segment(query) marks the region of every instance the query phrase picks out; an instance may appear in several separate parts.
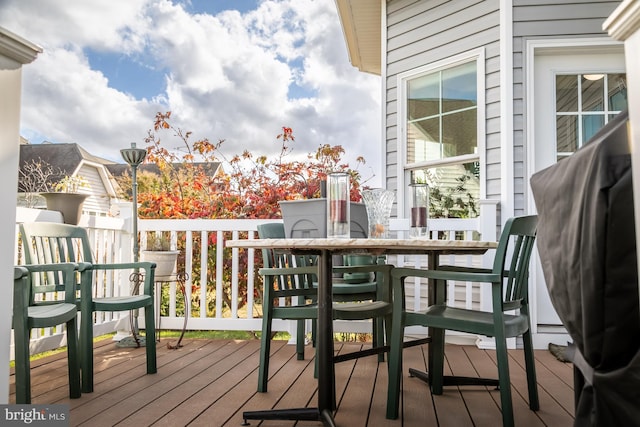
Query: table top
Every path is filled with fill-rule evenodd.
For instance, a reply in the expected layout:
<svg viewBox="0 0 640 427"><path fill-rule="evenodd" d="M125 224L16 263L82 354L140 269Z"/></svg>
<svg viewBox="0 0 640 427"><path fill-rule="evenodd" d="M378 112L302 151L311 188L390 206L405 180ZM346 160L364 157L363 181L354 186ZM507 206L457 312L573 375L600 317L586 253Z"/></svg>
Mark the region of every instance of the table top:
<svg viewBox="0 0 640 427"><path fill-rule="evenodd" d="M228 247L237 248L264 248L316 252L324 250L341 253L405 254L422 254L430 252L438 252L442 254L453 253L476 253L480 254L497 247L497 242L487 241L445 240L421 239L380 239L358 238L345 239L327 238L291 238L289 239L255 239L229 240L225 242Z"/></svg>

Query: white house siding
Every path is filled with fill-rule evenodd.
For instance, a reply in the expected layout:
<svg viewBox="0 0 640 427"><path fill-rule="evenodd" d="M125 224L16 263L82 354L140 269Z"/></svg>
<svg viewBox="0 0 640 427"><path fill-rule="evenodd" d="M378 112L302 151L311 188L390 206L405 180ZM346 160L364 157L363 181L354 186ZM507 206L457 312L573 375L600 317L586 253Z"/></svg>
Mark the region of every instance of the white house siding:
<svg viewBox="0 0 640 427"><path fill-rule="evenodd" d="M90 186L89 189L83 188L79 192L91 194L91 196L86 199L83 206L83 211L89 213L100 215L104 215L108 213L110 209L111 201L106 188L97 168L91 165L83 164L80 169L77 175L84 177L88 182Z"/></svg>
<svg viewBox="0 0 640 427"><path fill-rule="evenodd" d="M480 135L478 145L486 147L486 163L484 167L486 182L486 198L500 198L500 131L499 48L499 1L458 0L454 1L436 0L392 0L387 3L387 38L386 73L386 164L387 188L397 189L399 184L397 173L399 159L397 149L397 74L480 48L485 48L486 90L486 142Z"/></svg>
<svg viewBox="0 0 640 427"><path fill-rule="evenodd" d="M545 0L513 0L513 45L514 55L513 59L514 73L513 77L514 109L514 180L514 211L515 215L530 212L531 208L527 206L528 173L526 167L525 115L526 96L524 88L524 77L526 73L524 68L525 44L527 39L591 37L599 37L607 35L602 29L602 25L605 20L621 2L617 1L573 0L558 2L552 2Z"/></svg>

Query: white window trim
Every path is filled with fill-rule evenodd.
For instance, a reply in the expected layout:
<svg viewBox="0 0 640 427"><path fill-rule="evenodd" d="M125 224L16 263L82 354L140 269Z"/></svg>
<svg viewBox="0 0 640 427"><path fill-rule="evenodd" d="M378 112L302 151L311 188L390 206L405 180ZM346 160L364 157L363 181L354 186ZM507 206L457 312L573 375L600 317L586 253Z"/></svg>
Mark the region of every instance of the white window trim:
<svg viewBox="0 0 640 427"><path fill-rule="evenodd" d="M397 132L396 136L398 157L397 168L397 175L398 179L396 200L404 202L397 205L397 214L399 218L404 218L408 208L408 198L404 196L410 182L410 173L407 167L406 136L406 130L407 114L406 110L407 90L407 81L423 75L445 70L475 60L477 68L477 142L478 156L468 156L473 159L478 158L480 165L480 199L484 198L486 190L485 181L485 172L486 108L485 96L486 92L485 77L485 48L479 48L398 74L396 78L398 91L397 106ZM412 164L412 169L425 163L429 166L435 166L438 162L429 161ZM444 161L449 164L451 159ZM466 156L460 156L459 160Z"/></svg>

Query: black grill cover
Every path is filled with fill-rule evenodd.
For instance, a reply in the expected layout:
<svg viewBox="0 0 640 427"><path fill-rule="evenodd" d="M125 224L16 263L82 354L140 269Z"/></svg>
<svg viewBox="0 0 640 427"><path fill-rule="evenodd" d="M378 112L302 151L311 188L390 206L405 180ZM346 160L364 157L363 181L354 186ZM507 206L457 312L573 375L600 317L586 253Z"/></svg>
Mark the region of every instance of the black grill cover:
<svg viewBox="0 0 640 427"><path fill-rule="evenodd" d="M583 376L576 384L576 413L575 426L623 426L640 425L640 317L630 150L627 135L628 115L625 111L608 123L584 146L571 156L532 176L531 185L539 217L537 243L542 267L552 303L574 342L568 353Z"/></svg>

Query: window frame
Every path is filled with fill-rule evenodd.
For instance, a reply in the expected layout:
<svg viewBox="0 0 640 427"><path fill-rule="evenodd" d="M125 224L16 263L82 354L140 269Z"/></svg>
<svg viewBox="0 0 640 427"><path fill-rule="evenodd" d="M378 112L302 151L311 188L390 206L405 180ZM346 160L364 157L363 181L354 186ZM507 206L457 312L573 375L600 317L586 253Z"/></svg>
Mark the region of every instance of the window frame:
<svg viewBox="0 0 640 427"><path fill-rule="evenodd" d="M577 140L577 150L584 146L589 139L584 137L585 127L584 118L589 117L602 117L603 125L599 129L603 127L616 115L622 112L623 110L610 109L608 95L610 93L609 86L608 76L615 74L624 74L627 79L627 72L596 72L567 71L554 74L554 80L553 84L555 101L554 110L556 125L555 133L556 145L555 153L556 161L571 156L575 151L571 152L565 151L561 152L557 150L558 134L558 119L561 117L575 117L577 122L577 130L576 134ZM584 90L582 89L583 85L583 78L589 80L585 77L591 74L596 74L601 75L604 80L602 89L603 101L603 109L594 111L584 109L583 100ZM573 111L558 111L557 107L558 89L558 76L567 76L576 77L577 101L577 108ZM628 94L628 84L626 84L627 92ZM628 107L628 98L627 100L627 109Z"/></svg>
<svg viewBox="0 0 640 427"><path fill-rule="evenodd" d="M474 161L479 163L480 179L480 190L479 199L484 198L485 188L485 154L486 134L485 129L486 105L485 96L486 92L485 75L485 53L484 48L480 48L410 70L397 75L398 97L397 101L398 113L397 131L398 173L398 186L397 191L399 201L404 201L398 204L398 217L404 217L409 208L409 198L404 195L408 194L412 171L436 167L462 164ZM408 155L407 150L407 125L408 121L407 102L407 95L408 81L475 61L476 65L477 111L477 139L476 153L434 160L421 161L412 163L407 162Z"/></svg>

